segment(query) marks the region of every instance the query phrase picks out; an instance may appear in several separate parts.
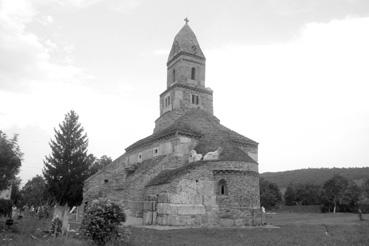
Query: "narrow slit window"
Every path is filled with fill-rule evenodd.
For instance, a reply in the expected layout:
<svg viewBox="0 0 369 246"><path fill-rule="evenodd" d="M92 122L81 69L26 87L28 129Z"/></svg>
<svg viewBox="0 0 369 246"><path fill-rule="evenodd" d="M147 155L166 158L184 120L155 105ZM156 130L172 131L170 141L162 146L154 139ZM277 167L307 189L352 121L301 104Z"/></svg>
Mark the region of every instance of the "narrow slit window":
<svg viewBox="0 0 369 246"><path fill-rule="evenodd" d="M196 68L194 67L192 67L191 72L191 79L194 80L196 79Z"/></svg>
<svg viewBox="0 0 369 246"><path fill-rule="evenodd" d="M170 96L168 96L164 98L164 106L165 108L169 107L171 103L170 98Z"/></svg>
<svg viewBox="0 0 369 246"><path fill-rule="evenodd" d="M192 104L197 105L199 104L199 96L198 95L194 95L193 93L191 100Z"/></svg>
<svg viewBox="0 0 369 246"><path fill-rule="evenodd" d="M221 195L228 195L227 183L226 182L224 179L221 179L218 183L218 194Z"/></svg>
<svg viewBox="0 0 369 246"><path fill-rule="evenodd" d="M175 68L174 70L173 68L172 75L172 82L175 82L176 78Z"/></svg>

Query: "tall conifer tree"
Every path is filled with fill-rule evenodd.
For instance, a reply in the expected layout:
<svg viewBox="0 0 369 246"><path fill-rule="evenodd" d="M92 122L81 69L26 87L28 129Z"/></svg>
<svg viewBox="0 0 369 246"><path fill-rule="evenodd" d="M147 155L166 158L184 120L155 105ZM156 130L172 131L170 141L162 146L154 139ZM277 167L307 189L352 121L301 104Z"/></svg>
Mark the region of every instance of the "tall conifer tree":
<svg viewBox="0 0 369 246"><path fill-rule="evenodd" d="M51 140L50 145L52 151L50 155L45 157L44 163L45 165L43 172L46 182L49 194L52 195L56 202L62 206L67 205L70 207L80 205L83 199L83 182L88 177L89 171L89 164L87 154L88 140L83 128L78 121L79 117L74 111L71 111L65 115L64 121L60 124L58 130L54 129L55 133L55 140Z"/></svg>

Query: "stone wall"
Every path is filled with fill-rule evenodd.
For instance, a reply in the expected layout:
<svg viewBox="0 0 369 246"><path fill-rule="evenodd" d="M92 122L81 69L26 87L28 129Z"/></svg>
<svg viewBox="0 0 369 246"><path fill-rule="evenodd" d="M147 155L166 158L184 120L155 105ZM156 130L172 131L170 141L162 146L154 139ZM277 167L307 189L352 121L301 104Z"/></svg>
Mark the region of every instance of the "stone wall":
<svg viewBox="0 0 369 246"><path fill-rule="evenodd" d="M154 132L164 129L171 124L188 110L194 108L199 108L213 114L213 98L212 94L204 93L203 90L196 90L196 88L175 86L172 89L161 95L160 100L160 113L161 117L156 120L156 126ZM192 104L192 95L197 95L199 98L199 104ZM164 99L170 95L170 100L171 104L169 106L165 106ZM164 123L164 127L159 127L163 124L162 121L167 121L170 120L169 124ZM167 113L175 110L180 110L171 115Z"/></svg>
<svg viewBox="0 0 369 246"><path fill-rule="evenodd" d="M169 88L172 83L177 81L180 82L187 82L191 77L191 71L192 67L195 67L196 71L196 73L195 80L199 82L197 83L203 87L205 86L205 60L196 58L187 55L184 55L180 56L171 62L167 69L167 87ZM175 79L173 76L173 70L175 70Z"/></svg>
<svg viewBox="0 0 369 246"><path fill-rule="evenodd" d="M180 136L174 136L156 141L154 143L144 146L135 149L126 153L127 159L127 166L153 158L159 156L173 154L177 156L183 156L189 153L190 149L197 143L197 140L189 137L178 135ZM140 154L141 156L141 160L137 159ZM154 153L155 148L157 151L157 153Z"/></svg>
<svg viewBox="0 0 369 246"><path fill-rule="evenodd" d="M158 132L168 127L173 124L176 120L185 114L185 112L184 110L176 109L177 110L172 110L161 115L155 122L155 124L154 133Z"/></svg>
<svg viewBox="0 0 369 246"><path fill-rule="evenodd" d="M257 171L257 165L253 163L229 162L210 162L206 165L202 165L195 169L188 172L167 184L158 185L147 187L145 193L145 197L154 196L158 196L157 205L157 210L155 215L156 223L160 225L219 225L230 226L249 225L254 224L256 212L259 208L259 179ZM217 193L218 183L222 179L227 181L228 195L221 195ZM150 213L147 217L153 216Z"/></svg>

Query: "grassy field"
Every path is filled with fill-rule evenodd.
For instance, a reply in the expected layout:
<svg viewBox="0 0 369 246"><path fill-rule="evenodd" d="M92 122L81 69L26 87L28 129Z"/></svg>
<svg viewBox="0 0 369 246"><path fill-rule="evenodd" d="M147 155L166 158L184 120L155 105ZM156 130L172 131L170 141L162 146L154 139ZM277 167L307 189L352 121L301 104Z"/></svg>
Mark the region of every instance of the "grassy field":
<svg viewBox="0 0 369 246"><path fill-rule="evenodd" d="M218 246L223 245L230 246L253 245L281 245L285 246L290 245L340 245L344 246L353 245L360 245L365 246L369 245L369 215L365 215L365 221L359 221L357 215L353 214L334 214L280 213L268 215L268 222L276 226L272 228L202 228L162 230L143 228L132 228L132 234L130 242L131 246L145 245L176 246L194 245L209 246ZM56 239L45 237L42 231L48 228L48 221L41 220L30 218L24 218L17 223L14 227L13 232L6 232L2 230L3 221L1 221L0 245L4 245L13 246L18 245L22 246L29 245L53 245L88 246L86 242L76 239L71 238L67 239L63 238Z"/></svg>

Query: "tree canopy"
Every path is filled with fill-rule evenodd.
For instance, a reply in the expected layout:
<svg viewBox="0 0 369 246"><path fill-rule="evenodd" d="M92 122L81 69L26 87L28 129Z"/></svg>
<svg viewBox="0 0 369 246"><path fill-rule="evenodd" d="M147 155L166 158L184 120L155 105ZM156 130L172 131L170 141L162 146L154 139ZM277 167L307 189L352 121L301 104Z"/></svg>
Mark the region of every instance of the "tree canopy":
<svg viewBox="0 0 369 246"><path fill-rule="evenodd" d="M94 174L105 167L111 163L112 163L112 159L109 157L105 155L101 156L100 158L96 158L93 154L91 154L88 156L90 164L89 171L90 169L89 176L90 176Z"/></svg>
<svg viewBox="0 0 369 246"><path fill-rule="evenodd" d="M284 194L284 198L286 206L287 205L316 205L320 203L320 186L309 184L298 184L290 183L287 188Z"/></svg>
<svg viewBox="0 0 369 246"><path fill-rule="evenodd" d="M328 211L331 211L333 208L333 212L336 212L337 207L342 201L349 183L347 179L339 175L335 175L334 177L325 182L323 186L322 199L326 201L325 203L328 204Z"/></svg>
<svg viewBox="0 0 369 246"><path fill-rule="evenodd" d="M47 187L49 193L59 205L63 205L67 204L70 207L77 205L80 205L83 199L83 183L89 174L89 164L87 151L88 145L88 140L83 128L79 122L79 116L73 111L71 111L66 114L63 122L59 125L59 129L54 129L55 135L55 139L50 141L51 154L45 157L43 173L46 181Z"/></svg>
<svg viewBox="0 0 369 246"><path fill-rule="evenodd" d="M262 178L260 178L260 200L261 206L263 206L268 209L274 207L282 201L282 197L279 188L276 184L270 182Z"/></svg>
<svg viewBox="0 0 369 246"><path fill-rule="evenodd" d="M39 175L37 175L27 182L24 186L21 191L22 197L22 204L37 207L43 205L47 202L47 194L46 185L45 181L43 177Z"/></svg>
<svg viewBox="0 0 369 246"><path fill-rule="evenodd" d="M22 153L20 150L17 139L17 135L14 135L13 138L9 139L6 134L0 131L0 190L6 189L11 185L10 181L14 180L16 175L18 174L22 159Z"/></svg>

